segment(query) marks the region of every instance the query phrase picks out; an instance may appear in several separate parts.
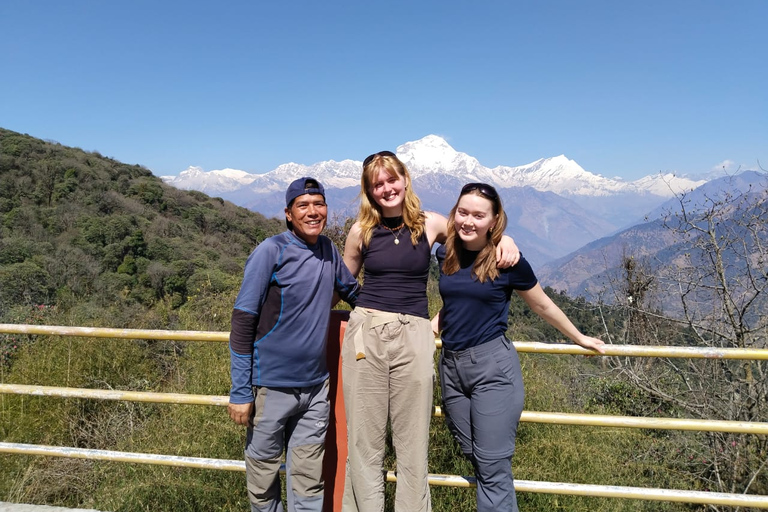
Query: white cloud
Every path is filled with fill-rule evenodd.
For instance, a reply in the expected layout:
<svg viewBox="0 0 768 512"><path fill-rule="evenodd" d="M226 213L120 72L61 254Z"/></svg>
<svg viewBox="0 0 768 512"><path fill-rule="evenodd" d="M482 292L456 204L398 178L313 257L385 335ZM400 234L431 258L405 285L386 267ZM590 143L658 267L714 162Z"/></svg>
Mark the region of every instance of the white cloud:
<svg viewBox="0 0 768 512"><path fill-rule="evenodd" d="M734 161L726 159L712 168L711 171L720 171L729 172L736 171L739 167Z"/></svg>

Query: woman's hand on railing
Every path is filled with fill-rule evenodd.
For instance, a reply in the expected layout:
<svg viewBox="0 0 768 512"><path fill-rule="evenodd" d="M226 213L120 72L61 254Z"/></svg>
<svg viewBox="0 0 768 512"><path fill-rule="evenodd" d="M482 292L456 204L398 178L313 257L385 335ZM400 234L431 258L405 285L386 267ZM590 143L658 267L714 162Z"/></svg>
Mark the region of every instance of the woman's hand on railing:
<svg viewBox="0 0 768 512"><path fill-rule="evenodd" d="M588 336L583 336L577 340L577 344L585 348L593 350L604 355L605 351L604 342L600 339Z"/></svg>

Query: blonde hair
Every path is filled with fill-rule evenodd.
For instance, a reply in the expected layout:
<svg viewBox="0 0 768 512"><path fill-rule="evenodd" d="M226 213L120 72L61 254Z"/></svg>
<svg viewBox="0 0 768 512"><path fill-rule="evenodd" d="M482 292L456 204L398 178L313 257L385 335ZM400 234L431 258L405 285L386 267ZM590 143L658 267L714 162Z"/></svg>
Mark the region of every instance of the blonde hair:
<svg viewBox="0 0 768 512"><path fill-rule="evenodd" d="M483 186L464 191L468 186L463 189L456 203L451 210L448 219L448 236L445 244L446 250L446 255L443 265L443 272L447 275L453 274L460 269L460 263L464 248L461 240L456 231L454 219L460 199L465 195L472 194L489 200L493 205L493 212L497 220L495 225L487 234L486 244L477 256L473 265L472 276L482 283L487 279L492 280L496 279L499 275L496 258L496 249L506 229L507 219L501 200L494 188L488 185L478 184ZM488 190L494 193L486 194L481 190Z"/></svg>
<svg viewBox="0 0 768 512"><path fill-rule="evenodd" d="M372 196L371 191L373 184L381 170L387 172L389 176L402 178L406 184L402 215L404 224L408 227L411 233L411 242L415 247L425 230L426 218L424 213L421 209L421 203L418 197L413 191L409 172L403 163L394 155L384 154L390 152L381 152L366 158L361 178L360 206L358 216L358 220L361 230L363 246L368 247L374 228L382 222L382 215L381 208Z"/></svg>

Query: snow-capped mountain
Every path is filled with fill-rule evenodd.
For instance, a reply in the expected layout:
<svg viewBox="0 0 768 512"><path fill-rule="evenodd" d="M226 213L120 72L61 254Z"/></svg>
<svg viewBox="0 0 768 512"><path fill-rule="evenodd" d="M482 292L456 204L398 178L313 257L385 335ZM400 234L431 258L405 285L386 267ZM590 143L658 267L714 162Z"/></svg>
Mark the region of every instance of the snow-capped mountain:
<svg viewBox="0 0 768 512"><path fill-rule="evenodd" d="M696 181L670 174L649 176L630 182L615 178L611 179L584 170L579 164L563 155L541 159L526 165L514 167L501 166L491 169L492 173L497 179L497 184L502 187L523 186L530 186L538 190L552 192L566 196L583 196L602 197L626 193L649 194L665 197L670 197L683 190L691 190L706 182L705 180Z"/></svg>
<svg viewBox="0 0 768 512"><path fill-rule="evenodd" d="M177 176L162 176L161 178L167 183L181 189L192 190L196 190L210 194L217 195L223 192L229 192L250 184L258 175L250 174L242 170L228 169L216 170L205 172L201 167L191 166L183 171Z"/></svg>
<svg viewBox="0 0 768 512"><path fill-rule="evenodd" d="M484 167L475 157L457 151L442 138L435 135L429 135L419 140L407 142L397 148L396 153L408 168L414 179L432 173L452 176L465 181L481 181L490 183L500 188L520 187L529 186L537 190L552 192L565 196L605 197L620 194L648 194L668 198L683 190L692 190L707 181L694 180L669 174L648 176L632 182L608 178L584 170L579 164L563 155L540 159L528 164L517 166ZM360 185L361 161L345 160L338 162L332 160L308 165L292 163L283 164L266 174L250 174L232 169L216 170L205 172L198 167L191 167L175 177L162 177L166 182L179 188L197 190L212 194L228 193L247 186L251 193L270 193L282 189L295 178L309 175L317 178L328 188L343 188Z"/></svg>
<svg viewBox="0 0 768 512"><path fill-rule="evenodd" d="M398 147L396 151L397 156L406 166L411 174L415 178L431 173L447 174L468 181L478 181L499 184L488 168L481 165L478 160L464 153L458 152L441 137L434 135L429 135L419 140L406 143Z"/></svg>
<svg viewBox="0 0 768 512"><path fill-rule="evenodd" d="M569 159L564 155L541 159L526 165L512 167L500 166L493 169L493 173L505 187L520 186L530 186L538 190L554 192L563 195L580 195L601 196L615 194L626 190L627 184L621 181L608 179L586 171L574 161Z"/></svg>
<svg viewBox="0 0 768 512"><path fill-rule="evenodd" d="M415 189L422 201L422 207L446 215L462 184L473 181L487 182L497 187L508 211L510 232L519 240L527 255L533 256L541 263L564 255L595 239L640 222L646 214L677 193L692 190L707 182L666 174L651 175L635 181L608 178L585 170L579 164L563 155L542 159L520 166L485 167L474 157L456 150L441 137L429 135L421 139L404 143L396 148L396 153L409 169ZM200 167L191 167L175 177L162 177L166 182L178 188L196 190L220 197L268 216L282 216L284 191L290 182L302 176L313 176L325 185L331 215L344 218L356 215L362 165L362 161L347 159L339 162L331 160L310 165L286 163L267 173L255 174L229 169L204 172Z"/></svg>

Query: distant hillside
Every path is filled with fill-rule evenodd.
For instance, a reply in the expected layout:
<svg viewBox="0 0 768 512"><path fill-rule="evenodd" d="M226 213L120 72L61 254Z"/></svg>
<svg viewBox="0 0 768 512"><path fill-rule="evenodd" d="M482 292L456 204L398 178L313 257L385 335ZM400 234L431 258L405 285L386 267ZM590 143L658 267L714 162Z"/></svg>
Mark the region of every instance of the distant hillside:
<svg viewBox="0 0 768 512"><path fill-rule="evenodd" d="M282 222L196 191L183 191L165 184L144 167L124 164L94 152L88 152L0 128L0 315L15 305L93 303L101 305L132 304L149 306L163 300L177 308L191 295L231 287L232 276L241 273L243 260L258 242L284 228Z"/></svg>
<svg viewBox="0 0 768 512"><path fill-rule="evenodd" d="M565 291L572 296L581 296L589 300L603 299L611 303L615 291L613 285L621 274L620 265L622 256L632 257L642 262L657 275L664 275L681 268L681 255L689 253L704 244L697 241L707 234L690 229L677 229L685 219L693 225L711 230L727 248L723 255L724 272L734 274L745 271L743 265L746 260L759 267L768 245L766 230L768 223L768 174L750 171L735 176L714 180L678 199L671 199L649 215L649 221L592 242L564 257L550 262L537 269L537 273L543 283L557 290ZM713 221L710 227L705 220L709 215ZM685 205L685 218L680 216Z"/></svg>

